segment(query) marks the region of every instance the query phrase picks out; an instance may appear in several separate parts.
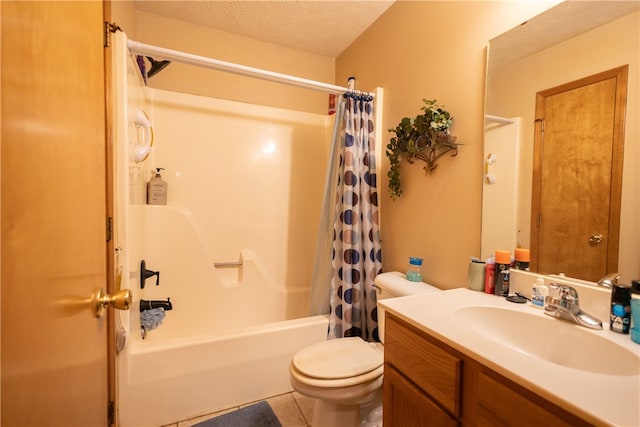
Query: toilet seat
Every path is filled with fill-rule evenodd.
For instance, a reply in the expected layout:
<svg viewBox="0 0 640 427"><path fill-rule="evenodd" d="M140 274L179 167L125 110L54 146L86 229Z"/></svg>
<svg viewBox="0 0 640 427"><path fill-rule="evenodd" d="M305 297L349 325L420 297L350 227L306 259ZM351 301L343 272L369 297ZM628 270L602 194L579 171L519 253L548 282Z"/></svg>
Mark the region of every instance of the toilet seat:
<svg viewBox="0 0 640 427"><path fill-rule="evenodd" d="M366 382L382 375L384 358L381 343L368 343L358 337L348 337L321 342L310 346L297 353L293 358L290 368L291 373L299 381L319 387L343 387Z"/></svg>
<svg viewBox="0 0 640 427"><path fill-rule="evenodd" d="M377 380L382 378L384 367L383 365L365 374L351 377L330 380L328 379L321 379L307 376L297 370L295 366L291 362L289 369L292 381L296 381L309 387L314 387L320 389L334 389L343 388L360 385Z"/></svg>
<svg viewBox="0 0 640 427"><path fill-rule="evenodd" d="M371 345L357 336L330 340L314 344L296 353L293 358L293 364L300 373L310 377L330 380L348 378L365 374L383 365L383 355Z"/></svg>

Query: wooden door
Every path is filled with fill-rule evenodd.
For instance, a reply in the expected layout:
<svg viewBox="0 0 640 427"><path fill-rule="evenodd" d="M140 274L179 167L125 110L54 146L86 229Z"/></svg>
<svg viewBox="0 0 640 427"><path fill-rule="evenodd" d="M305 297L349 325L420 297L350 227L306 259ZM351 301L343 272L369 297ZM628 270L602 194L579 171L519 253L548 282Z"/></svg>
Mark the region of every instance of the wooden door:
<svg viewBox="0 0 640 427"><path fill-rule="evenodd" d="M107 282L106 227L105 102L103 45L103 3L98 1L62 2L1 1L1 224L1 425L8 426L97 426L108 424L107 317L95 318L90 298L94 288L105 287Z"/></svg>
<svg viewBox="0 0 640 427"><path fill-rule="evenodd" d="M624 66L540 92L536 101L536 129L534 154L531 239L532 259L532 270L544 273L564 273L569 276L594 281L617 270L619 238L626 87L628 66Z"/></svg>

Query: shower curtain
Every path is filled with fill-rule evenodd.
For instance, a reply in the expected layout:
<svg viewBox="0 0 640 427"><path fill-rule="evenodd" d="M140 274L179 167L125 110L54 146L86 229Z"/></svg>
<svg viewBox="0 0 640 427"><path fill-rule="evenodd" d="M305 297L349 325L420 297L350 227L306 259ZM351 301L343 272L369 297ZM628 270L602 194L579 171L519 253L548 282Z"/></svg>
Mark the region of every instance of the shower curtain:
<svg viewBox="0 0 640 427"><path fill-rule="evenodd" d="M341 149L339 141L343 124L346 99L339 97L337 105L330 152L328 160L328 168L324 188L324 194L317 236L316 253L312 277L310 315L326 314L330 312L330 286L333 273L332 264L333 227L336 196L336 186L340 163Z"/></svg>
<svg viewBox="0 0 640 427"><path fill-rule="evenodd" d="M331 283L329 295L330 309L328 339L345 337L358 336L368 341L378 341L376 298L376 292L373 286L375 276L381 272L381 248L378 217L378 198L376 186L376 168L373 111L373 100L372 96L347 93L344 97L344 117L341 121L340 144L341 149L335 191L335 208L333 218L331 274Z"/></svg>

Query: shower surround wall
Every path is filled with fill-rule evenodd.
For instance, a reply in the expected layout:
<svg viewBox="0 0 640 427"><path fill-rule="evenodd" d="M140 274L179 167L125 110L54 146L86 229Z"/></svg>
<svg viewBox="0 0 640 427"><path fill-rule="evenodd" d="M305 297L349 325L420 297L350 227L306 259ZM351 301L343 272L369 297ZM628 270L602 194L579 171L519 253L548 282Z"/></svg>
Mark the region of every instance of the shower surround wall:
<svg viewBox="0 0 640 427"><path fill-rule="evenodd" d="M122 287L132 289L135 303L129 312L117 313L129 340L117 357L119 419L121 426L160 425L290 391L288 363L297 350L326 339L327 316L308 317L311 275L331 130L331 117L145 88L136 73L135 63L122 48L122 37L117 40L120 59L114 62L117 69L114 99L119 106L116 115L116 245L119 249L116 263L122 274ZM141 133L131 120L137 108L143 108L153 123L154 143L149 158L141 163L130 162L128 152ZM173 305L160 326L141 338L139 299L169 299ZM161 174L168 183L168 206L145 205L144 186L157 166L165 169ZM141 290L138 269L143 258L148 269L161 271L159 287L152 278ZM215 268L213 263L242 262L242 266Z"/></svg>

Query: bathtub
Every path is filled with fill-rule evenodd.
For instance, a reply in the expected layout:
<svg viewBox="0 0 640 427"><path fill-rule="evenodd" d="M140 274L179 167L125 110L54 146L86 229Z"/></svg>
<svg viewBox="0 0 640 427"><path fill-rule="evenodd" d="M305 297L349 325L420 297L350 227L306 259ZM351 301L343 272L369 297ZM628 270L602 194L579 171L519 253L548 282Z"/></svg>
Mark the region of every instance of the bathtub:
<svg viewBox="0 0 640 427"><path fill-rule="evenodd" d="M328 316L315 316L244 328L232 334L219 336L206 335L152 342L140 339L132 339L120 357L125 358L120 365L119 419L122 426L160 426L226 408L291 391L288 368L292 355L304 347L326 339Z"/></svg>
<svg viewBox="0 0 640 427"><path fill-rule="evenodd" d="M128 279L134 295L133 307L128 313L122 312L121 323L129 326L127 344L118 357L119 420L122 426L159 426L291 391L288 366L293 355L307 345L326 340L328 316L305 317L309 310L310 285L285 286L271 276L257 255L249 249L242 250L240 256L241 267L215 268L197 226L188 210L179 206L132 206L129 212L130 223L142 232L140 252L145 253L147 269L160 270L160 284L155 286L155 278L147 279L143 290L140 285L139 266L131 265ZM144 338L141 332L139 300L165 300L169 297L173 305L158 328L148 331Z"/></svg>

